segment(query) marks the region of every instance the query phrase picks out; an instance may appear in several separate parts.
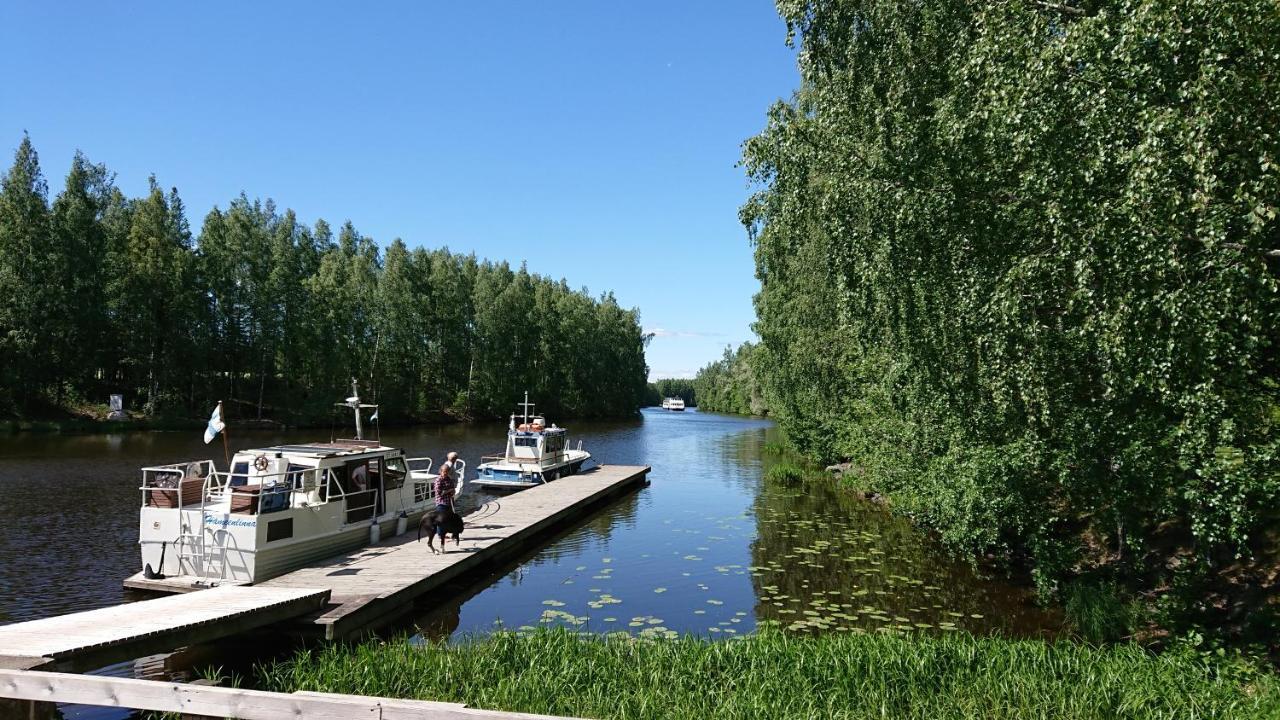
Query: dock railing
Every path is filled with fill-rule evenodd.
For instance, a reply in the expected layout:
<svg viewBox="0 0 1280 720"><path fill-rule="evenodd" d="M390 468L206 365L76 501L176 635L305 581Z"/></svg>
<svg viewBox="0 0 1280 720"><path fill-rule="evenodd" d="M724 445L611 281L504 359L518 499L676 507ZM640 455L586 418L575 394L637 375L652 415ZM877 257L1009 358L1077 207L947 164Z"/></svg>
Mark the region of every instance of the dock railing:
<svg viewBox="0 0 1280 720"><path fill-rule="evenodd" d="M293 720L297 718L368 718L372 720L565 720L551 716L471 708L459 703L426 701L302 691L286 693L139 679L65 673L0 669L0 697L32 702L31 707L17 710L23 716L37 717L36 703L69 703L92 706L136 709L164 713L178 713L185 717L230 718L241 720Z"/></svg>

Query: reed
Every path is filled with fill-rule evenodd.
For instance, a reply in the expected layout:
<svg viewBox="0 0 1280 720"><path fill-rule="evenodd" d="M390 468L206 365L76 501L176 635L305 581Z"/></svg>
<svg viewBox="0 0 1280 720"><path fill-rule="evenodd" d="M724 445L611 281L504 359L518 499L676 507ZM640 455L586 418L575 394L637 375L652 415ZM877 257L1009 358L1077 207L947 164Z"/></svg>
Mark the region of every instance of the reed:
<svg viewBox="0 0 1280 720"><path fill-rule="evenodd" d="M578 635L560 629L525 634L504 633L447 644L419 646L403 641L320 646L256 670L258 684L279 691L308 690L464 702L474 707L597 718L951 718L1251 718L1280 716L1280 682L1274 675L1242 662L1227 662L1188 651L1154 655L1133 644L1101 648L1073 643L974 637L962 634L895 636L880 634L833 634L808 638L768 628L735 641L713 642L693 637L657 641Z"/></svg>
<svg viewBox="0 0 1280 720"><path fill-rule="evenodd" d="M1069 623L1081 639L1098 644L1114 642L1127 638L1138 615L1135 603L1124 601L1122 591L1115 585L1108 583L1096 583L1078 582L1067 587L1064 592L1064 612Z"/></svg>

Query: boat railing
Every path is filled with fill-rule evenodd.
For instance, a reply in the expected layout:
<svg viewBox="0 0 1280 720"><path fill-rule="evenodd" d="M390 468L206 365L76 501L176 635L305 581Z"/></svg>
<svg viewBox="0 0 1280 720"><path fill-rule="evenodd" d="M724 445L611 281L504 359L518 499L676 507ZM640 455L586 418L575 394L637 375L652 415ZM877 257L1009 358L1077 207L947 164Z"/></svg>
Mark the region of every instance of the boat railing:
<svg viewBox="0 0 1280 720"><path fill-rule="evenodd" d="M431 457L406 458L406 463L409 470L409 479L413 485L413 500L415 504L426 502L430 499L432 492L431 479L427 477L431 472L434 462Z"/></svg>
<svg viewBox="0 0 1280 720"><path fill-rule="evenodd" d="M432 468L434 460L430 457L415 457L413 458L405 458L406 464L411 472L420 472L429 473ZM415 463L424 464L420 467L415 467Z"/></svg>
<svg viewBox="0 0 1280 720"><path fill-rule="evenodd" d="M142 502L144 506L161 507L176 507L199 503L206 490L207 481L216 471L212 460L202 460L142 468Z"/></svg>
<svg viewBox="0 0 1280 720"><path fill-rule="evenodd" d="M368 520L375 515L377 500L377 491L373 489L351 492L344 496L345 502L345 522L349 524Z"/></svg>
<svg viewBox="0 0 1280 720"><path fill-rule="evenodd" d="M204 496L211 502L227 501L229 513L241 514L265 514L288 509L292 504L292 497L295 492L311 493L318 490L319 484L314 469L296 470L256 475L215 470L208 479Z"/></svg>

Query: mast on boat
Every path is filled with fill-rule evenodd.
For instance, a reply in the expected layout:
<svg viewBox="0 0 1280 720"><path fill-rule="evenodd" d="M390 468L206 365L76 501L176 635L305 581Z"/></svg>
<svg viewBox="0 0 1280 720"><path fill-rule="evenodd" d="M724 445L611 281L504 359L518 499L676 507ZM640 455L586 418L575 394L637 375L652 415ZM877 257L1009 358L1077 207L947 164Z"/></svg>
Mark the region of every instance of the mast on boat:
<svg viewBox="0 0 1280 720"><path fill-rule="evenodd" d="M363 440L363 432L362 421L360 411L363 408L373 408L375 411L374 415L376 420L378 404L361 404L358 390L358 382L354 377L352 380L352 390L353 394L342 403L336 405L352 408L354 414L356 433L356 440Z"/></svg>

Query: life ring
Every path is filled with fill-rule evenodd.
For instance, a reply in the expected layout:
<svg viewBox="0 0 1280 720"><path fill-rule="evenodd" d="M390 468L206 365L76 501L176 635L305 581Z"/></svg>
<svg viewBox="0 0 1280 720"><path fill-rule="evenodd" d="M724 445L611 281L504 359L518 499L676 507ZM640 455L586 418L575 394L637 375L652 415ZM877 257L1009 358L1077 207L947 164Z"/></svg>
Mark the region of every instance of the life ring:
<svg viewBox="0 0 1280 720"><path fill-rule="evenodd" d="M264 455L260 455L255 458L253 463L255 468L260 472L265 471L268 467L269 463L268 458Z"/></svg>

